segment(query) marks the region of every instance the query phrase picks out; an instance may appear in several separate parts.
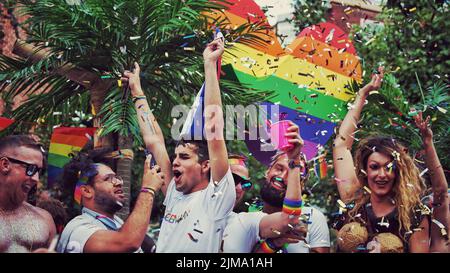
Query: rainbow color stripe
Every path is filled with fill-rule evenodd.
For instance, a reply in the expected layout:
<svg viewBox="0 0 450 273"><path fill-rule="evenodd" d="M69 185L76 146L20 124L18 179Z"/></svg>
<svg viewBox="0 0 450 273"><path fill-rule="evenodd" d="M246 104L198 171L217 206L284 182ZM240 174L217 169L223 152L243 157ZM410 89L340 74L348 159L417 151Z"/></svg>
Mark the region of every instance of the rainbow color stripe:
<svg viewBox="0 0 450 273"><path fill-rule="evenodd" d="M290 200L286 198L285 197L283 204L283 206L282 211L287 214L292 215L297 215L297 216L301 215L302 207L302 200Z"/></svg>
<svg viewBox="0 0 450 273"><path fill-rule="evenodd" d="M229 165L239 165L245 167L246 167L245 161L244 159L234 158L230 158L232 159L228 159Z"/></svg>
<svg viewBox="0 0 450 273"><path fill-rule="evenodd" d="M48 187L50 188L56 184L62 173L64 165L68 163L70 160L69 154L80 151L93 136L95 132L96 128L86 128L64 127L60 127L54 129L51 139L48 157Z"/></svg>
<svg viewBox="0 0 450 273"><path fill-rule="evenodd" d="M274 253L277 251L274 249L272 249L266 241L263 241L261 244L261 250L265 253Z"/></svg>
<svg viewBox="0 0 450 273"><path fill-rule="evenodd" d="M276 95L261 103L266 106L279 105L279 112L283 113L284 119L293 120L300 128L301 136L305 142L304 152L308 158L313 158L317 154L319 145L324 145L331 136L337 123L344 118L347 111L346 103L356 95L348 90L348 86L353 80L361 82L362 70L356 51L346 33L336 26L330 23L323 23L304 29L290 45L283 49L274 32L270 30L256 35L264 39L268 43L246 45L236 42L233 47L229 48L223 58L224 70L228 77L235 78L242 83L259 90L274 90ZM232 28L248 22L268 25L267 19L260 7L252 0L230 0L230 6L222 13L211 13L210 17L223 19L228 22L229 27ZM274 122L281 118L270 112L269 108L268 118Z"/></svg>
<svg viewBox="0 0 450 273"><path fill-rule="evenodd" d="M89 179L89 177L85 176L81 176L83 177L80 177L76 184L74 192L74 200L79 206L81 203L81 187L82 185L86 185Z"/></svg>
<svg viewBox="0 0 450 273"><path fill-rule="evenodd" d="M323 179L327 177L327 172L328 168L327 164L326 159L325 157L320 157L318 160L318 164L316 165L317 171L317 176L321 179Z"/></svg>

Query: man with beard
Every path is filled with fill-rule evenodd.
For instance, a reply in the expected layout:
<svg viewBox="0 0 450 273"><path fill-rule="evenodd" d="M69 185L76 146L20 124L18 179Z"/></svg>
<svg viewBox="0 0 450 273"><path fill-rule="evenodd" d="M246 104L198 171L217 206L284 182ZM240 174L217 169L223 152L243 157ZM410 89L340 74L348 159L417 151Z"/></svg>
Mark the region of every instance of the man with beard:
<svg viewBox="0 0 450 273"><path fill-rule="evenodd" d="M154 198L163 183L163 176L160 171L160 167L156 165L150 169L151 156L148 156L144 164L144 172L142 180L142 187L133 210L125 222L114 214L123 207L124 197L122 189L123 181L104 161L104 151L94 149L90 154L80 153L69 163L64 168L63 180L71 181L72 185L76 184L74 200L81 201L82 208L82 214L71 220L64 229L57 247L58 252L80 253L97 252L142 252L141 246L148 228Z"/></svg>
<svg viewBox="0 0 450 273"><path fill-rule="evenodd" d="M322 212L312 207L302 206L302 221L309 225L307 227L308 232L304 240L297 242L293 242L291 238L284 236L272 239L266 239L275 250L285 253L307 253L311 252L320 253L328 253L330 249L330 238L329 231L326 219ZM272 214L281 211L283 207L283 200L287 194L287 189L286 180L293 164L290 164L289 156L283 152L279 152L274 157L266 174L266 181L261 190L261 197L264 202L263 213ZM301 183L303 188L308 176L306 165L306 159L302 153L300 157L301 173ZM255 252L266 252L263 246L264 242L256 248Z"/></svg>
<svg viewBox="0 0 450 273"><path fill-rule="evenodd" d="M275 251L272 241L281 235L284 243L299 243L306 231L304 226L299 224L299 217L296 213L282 209L284 204L288 202L301 202L301 186L300 177L301 171L304 171L306 166L300 160L300 152L303 145L303 141L300 136L296 125L291 122L286 134L290 138L288 141L293 144L293 148L283 153L286 165L285 169L278 165L274 166L278 162L277 158L270 169L267 171L266 176L269 182L264 185L264 195L274 195L277 201L281 202L281 206L277 211L273 210L261 212L253 212L231 213L227 220L227 225L223 236L222 249L223 252L241 253L250 253L261 238L267 239L263 243L265 251ZM239 203L243 196L243 188L249 183L248 176L248 170L242 157L230 156L229 160L231 169L236 185L236 201L235 206ZM274 189L279 186L279 190Z"/></svg>
<svg viewBox="0 0 450 273"><path fill-rule="evenodd" d="M33 206L26 202L29 191L36 186L42 173L44 166L44 157L41 145L28 136L24 135L13 135L5 137L0 140L0 252L31 252L40 248L47 248L50 244L56 232L55 225L51 216L47 211Z"/></svg>

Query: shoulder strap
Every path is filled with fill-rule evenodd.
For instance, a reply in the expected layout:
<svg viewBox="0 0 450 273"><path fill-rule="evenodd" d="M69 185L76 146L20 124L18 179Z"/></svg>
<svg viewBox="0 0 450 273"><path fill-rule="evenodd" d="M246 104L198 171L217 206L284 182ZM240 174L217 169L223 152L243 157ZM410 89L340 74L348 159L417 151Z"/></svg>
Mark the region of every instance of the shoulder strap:
<svg viewBox="0 0 450 273"><path fill-rule="evenodd" d="M364 217L367 223L367 228L369 236L369 239L372 238L375 233L375 232L373 229L372 223L376 222L376 217L374 213L372 208L372 204L369 202L363 206L362 215L363 213L362 217Z"/></svg>

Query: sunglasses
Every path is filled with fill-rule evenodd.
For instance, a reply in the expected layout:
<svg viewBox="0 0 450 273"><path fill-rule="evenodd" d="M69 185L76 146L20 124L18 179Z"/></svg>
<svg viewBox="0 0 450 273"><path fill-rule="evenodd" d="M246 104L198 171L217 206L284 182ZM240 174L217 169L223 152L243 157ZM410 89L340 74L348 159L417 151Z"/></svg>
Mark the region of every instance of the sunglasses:
<svg viewBox="0 0 450 273"><path fill-rule="evenodd" d="M233 179L234 177L235 185L241 184L242 189L245 191L249 190L252 186L252 182L250 180L233 173L232 172Z"/></svg>
<svg viewBox="0 0 450 273"><path fill-rule="evenodd" d="M39 177L43 175L45 171L44 168L39 168L37 165L28 163L20 160L4 156L4 158L7 158L10 162L22 165L22 166L26 167L26 170L25 174L30 177L32 177L34 174L39 173Z"/></svg>

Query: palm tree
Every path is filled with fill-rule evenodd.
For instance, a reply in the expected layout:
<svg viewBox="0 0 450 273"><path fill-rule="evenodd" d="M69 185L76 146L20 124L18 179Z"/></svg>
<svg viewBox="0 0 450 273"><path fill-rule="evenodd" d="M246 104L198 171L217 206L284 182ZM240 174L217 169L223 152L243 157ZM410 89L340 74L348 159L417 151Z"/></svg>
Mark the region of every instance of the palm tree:
<svg viewBox="0 0 450 273"><path fill-rule="evenodd" d="M208 39L212 37L213 29L209 28L205 12L222 9L221 1L193 0L86 0L74 1L52 0L22 0L14 4L22 14L31 16L22 26L27 32L27 42L16 42L15 53L21 57L13 58L0 55L0 90L6 101L20 94L29 94L29 99L11 114L17 120L15 127L26 131L32 122L39 120L51 120L55 112L69 111L92 112L94 116L94 126L98 126L100 139L96 139L95 146L113 146L117 149L125 149L142 144L133 104L126 94L126 89L119 87L117 81L121 72L132 67L134 60L141 64L141 77L144 90L165 134L168 135L171 122L170 111L175 104L190 104L203 82L201 50ZM232 81L222 80L221 84L225 94L224 101L229 103L238 101L242 105L262 100L263 94ZM258 38L251 33L265 31L264 25L254 26L244 25L223 34L233 40L239 36L242 43L258 42ZM120 159L117 165L119 174L125 178L125 188L130 188L131 159ZM79 98L88 95L90 103L79 103ZM226 22L215 20L212 24L221 27Z"/></svg>

